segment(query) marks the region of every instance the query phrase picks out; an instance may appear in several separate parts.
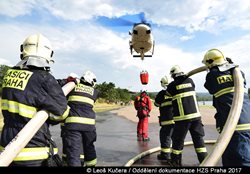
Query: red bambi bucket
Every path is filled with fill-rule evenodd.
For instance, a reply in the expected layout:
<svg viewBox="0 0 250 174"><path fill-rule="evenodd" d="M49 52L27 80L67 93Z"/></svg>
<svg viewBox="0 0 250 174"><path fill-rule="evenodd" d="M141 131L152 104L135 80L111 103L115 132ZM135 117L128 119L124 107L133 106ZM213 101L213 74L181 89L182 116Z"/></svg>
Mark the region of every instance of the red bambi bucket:
<svg viewBox="0 0 250 174"><path fill-rule="evenodd" d="M140 78L141 82L143 85L147 85L148 83L149 76L147 71L142 71L140 74Z"/></svg>

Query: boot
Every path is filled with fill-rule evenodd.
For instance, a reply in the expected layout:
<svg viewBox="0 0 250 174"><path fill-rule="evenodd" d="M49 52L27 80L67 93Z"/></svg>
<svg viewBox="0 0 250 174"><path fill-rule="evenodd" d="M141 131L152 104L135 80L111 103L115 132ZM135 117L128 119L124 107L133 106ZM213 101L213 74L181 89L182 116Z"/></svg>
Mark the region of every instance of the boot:
<svg viewBox="0 0 250 174"><path fill-rule="evenodd" d="M182 167L182 163L181 159L177 159L179 160L173 160L175 161L171 160L171 165L170 163L171 167Z"/></svg>
<svg viewBox="0 0 250 174"><path fill-rule="evenodd" d="M208 153L207 152L203 152L201 153L197 153L197 156L200 163L202 163L202 162L206 157Z"/></svg>
<svg viewBox="0 0 250 174"><path fill-rule="evenodd" d="M143 141L150 141L150 138L148 136L147 138L143 138Z"/></svg>
<svg viewBox="0 0 250 174"><path fill-rule="evenodd" d="M157 159L159 160L170 161L171 160L170 155L169 155L166 153L161 153L157 155Z"/></svg>
<svg viewBox="0 0 250 174"><path fill-rule="evenodd" d="M171 167L182 167L182 154L174 155L176 154L171 153L171 160L169 164Z"/></svg>
<svg viewBox="0 0 250 174"><path fill-rule="evenodd" d="M142 135L137 135L137 141L143 141L143 139Z"/></svg>

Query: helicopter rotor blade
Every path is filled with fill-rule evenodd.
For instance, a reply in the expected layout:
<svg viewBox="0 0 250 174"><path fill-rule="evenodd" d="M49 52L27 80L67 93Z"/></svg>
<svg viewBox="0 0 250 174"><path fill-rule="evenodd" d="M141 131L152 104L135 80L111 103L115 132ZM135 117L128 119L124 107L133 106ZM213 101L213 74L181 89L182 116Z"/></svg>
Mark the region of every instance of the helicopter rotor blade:
<svg viewBox="0 0 250 174"><path fill-rule="evenodd" d="M134 22L121 18L112 18L104 17L100 17L96 20L99 22L103 25L108 26L130 26L134 25Z"/></svg>
<svg viewBox="0 0 250 174"><path fill-rule="evenodd" d="M100 23L102 25L110 27L128 26L134 26L136 24L140 23L144 23L148 24L147 19L146 21L145 13L143 12L140 13L131 15L127 15L119 17L115 17L109 18L110 17L101 16L97 18L96 17L96 22Z"/></svg>
<svg viewBox="0 0 250 174"><path fill-rule="evenodd" d="M147 21L145 17L145 13L143 12L138 14L139 18L142 23L147 23Z"/></svg>

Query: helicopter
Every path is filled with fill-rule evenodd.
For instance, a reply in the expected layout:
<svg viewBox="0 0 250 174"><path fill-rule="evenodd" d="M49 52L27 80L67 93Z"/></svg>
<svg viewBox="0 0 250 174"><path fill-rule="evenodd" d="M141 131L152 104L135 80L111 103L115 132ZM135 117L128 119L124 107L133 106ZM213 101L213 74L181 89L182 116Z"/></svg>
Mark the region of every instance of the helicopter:
<svg viewBox="0 0 250 174"><path fill-rule="evenodd" d="M152 57L154 50L155 41L154 41L151 29L151 26L146 20L144 12L141 12L140 14L134 15L129 16L129 15L126 16L126 20L125 17L113 18L103 17L99 18L99 22L100 20L103 25L114 27L115 26L132 26L132 31L129 31L129 34L131 37L129 41L129 46L130 52L133 57L140 57L142 61L146 57ZM139 19L139 21L134 22L130 19L132 16L134 21L135 17Z"/></svg>
<svg viewBox="0 0 250 174"><path fill-rule="evenodd" d="M152 35L151 28L150 24L143 21L140 23L138 23L134 24L132 31L133 32L129 32L129 35L131 35L131 39L129 42L129 46L131 55L133 55L133 57L140 57L142 61L143 59L144 61L144 57L152 57L152 56L154 52L154 48L155 42ZM149 52L152 54L145 54Z"/></svg>

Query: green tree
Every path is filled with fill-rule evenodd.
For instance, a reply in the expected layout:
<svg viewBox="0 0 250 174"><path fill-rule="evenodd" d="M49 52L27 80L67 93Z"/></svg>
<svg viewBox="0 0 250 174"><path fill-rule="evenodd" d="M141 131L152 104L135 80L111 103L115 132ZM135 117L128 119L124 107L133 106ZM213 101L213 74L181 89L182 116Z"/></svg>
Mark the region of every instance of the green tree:
<svg viewBox="0 0 250 174"><path fill-rule="evenodd" d="M10 67L6 65L0 65L0 94L2 91L3 78L8 69L10 69Z"/></svg>
<svg viewBox="0 0 250 174"><path fill-rule="evenodd" d="M126 89L117 88L117 90L119 97L120 101L124 102L125 103L129 102L130 100L130 94L128 90Z"/></svg>
<svg viewBox="0 0 250 174"><path fill-rule="evenodd" d="M99 92L99 97L103 98L108 100L113 98L113 94L112 94L114 90L115 86L115 84L111 82L108 83L104 82L101 84L99 84L95 87L99 90L100 94Z"/></svg>
<svg viewBox="0 0 250 174"><path fill-rule="evenodd" d="M97 84L96 88L99 90L99 97L104 99L108 102L120 102L127 103L130 99L130 92L126 89L116 88L114 83L110 82L109 83L105 82L101 83L103 84Z"/></svg>
<svg viewBox="0 0 250 174"><path fill-rule="evenodd" d="M153 92L149 92L148 94L151 99L155 99L157 93Z"/></svg>

